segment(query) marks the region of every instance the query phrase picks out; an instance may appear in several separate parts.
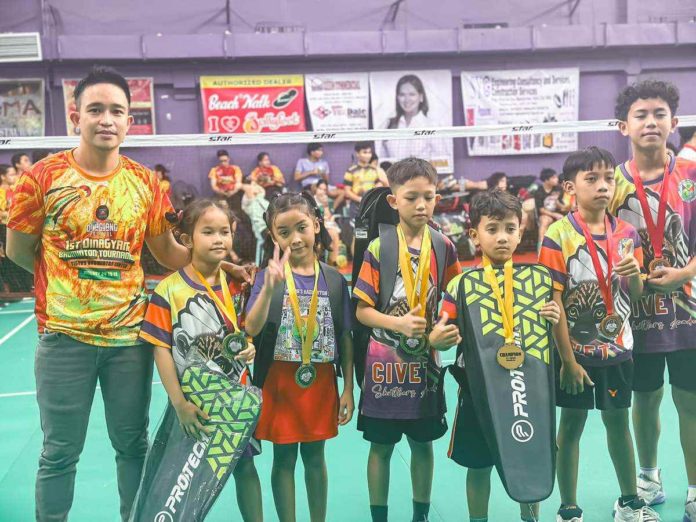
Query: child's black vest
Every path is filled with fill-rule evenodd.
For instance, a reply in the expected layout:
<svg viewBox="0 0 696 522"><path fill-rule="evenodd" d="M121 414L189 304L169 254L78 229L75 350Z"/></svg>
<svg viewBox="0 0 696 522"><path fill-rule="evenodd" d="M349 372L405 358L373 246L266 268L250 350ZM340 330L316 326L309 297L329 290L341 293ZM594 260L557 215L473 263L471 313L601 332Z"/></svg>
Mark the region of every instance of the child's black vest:
<svg viewBox="0 0 696 522"><path fill-rule="evenodd" d="M272 296L267 320L261 331L254 339L254 344L256 348L256 353L254 361L254 373L252 381L255 386L262 387L274 358L275 347L280 326L286 285L283 281L275 289ZM343 322L343 277L338 271L324 263L320 261L320 268L328 287L329 299L339 359L337 363L337 375L341 376L340 367L340 341L345 330Z"/></svg>

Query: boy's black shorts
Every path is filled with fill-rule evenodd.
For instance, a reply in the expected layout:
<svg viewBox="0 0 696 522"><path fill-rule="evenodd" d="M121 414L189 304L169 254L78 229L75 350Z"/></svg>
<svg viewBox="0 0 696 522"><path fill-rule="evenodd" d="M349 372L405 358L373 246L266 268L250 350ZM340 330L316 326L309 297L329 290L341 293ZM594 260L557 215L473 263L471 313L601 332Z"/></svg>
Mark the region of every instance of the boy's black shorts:
<svg viewBox="0 0 696 522"><path fill-rule="evenodd" d="M419 419L386 419L370 417L358 414L358 430L363 431L363 438L370 442L389 445L398 443L404 435L417 442L425 443L433 441L443 436L448 428L445 414L436 416Z"/></svg>
<svg viewBox="0 0 696 522"><path fill-rule="evenodd" d="M448 456L459 465L469 468L480 469L494 466L495 462L485 439L482 429L475 412L473 400L463 371L459 371L461 376L458 380L460 384L458 396L458 404L451 436Z"/></svg>
<svg viewBox="0 0 696 522"><path fill-rule="evenodd" d="M590 410L594 409L603 410L625 409L630 407L633 383L633 373L634 363L631 359L609 366L596 367L592 366L583 366L594 384L594 388L585 384L582 394L572 395L560 389L560 371L561 365L559 360L556 361L556 376L555 380L556 392L556 406L564 408Z"/></svg>
<svg viewBox="0 0 696 522"><path fill-rule="evenodd" d="M696 349L688 349L666 353L633 353L635 369L633 383L633 390L640 392L653 392L659 390L664 384L665 365L669 373L669 383L676 388L688 391L696 391Z"/></svg>

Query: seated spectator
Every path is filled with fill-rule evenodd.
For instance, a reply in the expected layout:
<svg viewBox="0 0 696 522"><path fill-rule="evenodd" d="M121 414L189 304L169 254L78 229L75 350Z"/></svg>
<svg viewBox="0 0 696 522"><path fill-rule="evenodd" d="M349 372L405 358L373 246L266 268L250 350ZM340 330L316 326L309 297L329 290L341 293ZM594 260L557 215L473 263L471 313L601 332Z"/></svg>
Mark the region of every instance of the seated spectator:
<svg viewBox="0 0 696 522"><path fill-rule="evenodd" d="M299 159L296 165L294 176L295 181L299 182L303 190L311 190L312 185L322 179L328 181L330 172L329 165L323 158L323 146L319 143L310 143L307 147L307 157Z"/></svg>
<svg viewBox="0 0 696 522"><path fill-rule="evenodd" d="M328 258L327 260L329 264L336 265L336 259L338 254L340 242L340 228L336 222L333 210L333 206L328 195L328 183L322 179L314 185L312 189L313 194L323 218L325 226L331 238L331 249L328 253Z"/></svg>
<svg viewBox="0 0 696 522"><path fill-rule="evenodd" d="M541 185L538 188L534 197L537 214L538 228L538 249L540 247L548 227L555 221L563 218L558 205L558 200L561 192L558 188L559 182L559 178L557 172L551 168L543 168L540 174Z"/></svg>
<svg viewBox="0 0 696 522"><path fill-rule="evenodd" d="M216 194L217 198L226 200L233 211L239 212L241 208L241 186L243 177L241 169L236 165L232 164L229 154L226 150L220 150L217 152L218 164L211 169L208 175L211 185L212 190Z"/></svg>
<svg viewBox="0 0 696 522"><path fill-rule="evenodd" d="M241 188L243 195L241 203L241 209L247 215L251 222L251 226L256 242L256 265L259 266L262 260L263 246L267 230L264 215L269 205L264 188L250 176L250 179L242 183Z"/></svg>
<svg viewBox="0 0 696 522"><path fill-rule="evenodd" d="M354 148L357 163L348 168L344 176L344 181L346 198L349 202L349 218L354 219L358 214L360 201L365 193L380 183L384 186L388 186L388 181L385 173L380 169L374 168L370 163L373 152L372 144L369 142L358 142Z"/></svg>
<svg viewBox="0 0 696 522"><path fill-rule="evenodd" d="M387 179L386 174L386 170L382 168L379 162L379 159L377 155L373 153L370 162L371 166L378 171L379 179L375 184L375 186L387 186L380 180Z"/></svg>
<svg viewBox="0 0 696 522"><path fill-rule="evenodd" d="M155 164L153 171L157 176L160 182L161 189L171 198L171 181L167 174L168 174L169 170L162 164Z"/></svg>
<svg viewBox="0 0 696 522"><path fill-rule="evenodd" d="M283 174L278 167L272 164L269 154L266 152L260 152L257 157L257 165L252 171L249 176L250 180L261 186L265 191L266 199L270 201L275 195L282 193L285 183L285 179Z"/></svg>
<svg viewBox="0 0 696 522"><path fill-rule="evenodd" d="M504 192L508 192L509 187L507 174L503 172L494 172L486 181L487 190L499 190ZM528 225L528 214L523 211L520 223L520 237L523 237Z"/></svg>
<svg viewBox="0 0 696 522"><path fill-rule="evenodd" d="M678 157L684 158L691 161L696 161L696 127L680 127L678 128L681 140L681 149L678 155Z"/></svg>

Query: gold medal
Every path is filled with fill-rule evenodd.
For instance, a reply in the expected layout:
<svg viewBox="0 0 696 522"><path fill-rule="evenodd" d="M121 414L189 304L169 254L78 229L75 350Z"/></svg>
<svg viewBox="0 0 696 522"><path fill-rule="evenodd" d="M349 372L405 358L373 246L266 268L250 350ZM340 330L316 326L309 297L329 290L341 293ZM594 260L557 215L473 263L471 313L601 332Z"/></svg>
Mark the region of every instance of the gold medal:
<svg viewBox="0 0 696 522"><path fill-rule="evenodd" d="M305 389L312 385L316 378L316 370L314 366L310 363L311 364L302 364L297 370L295 374L295 381L297 385L304 389Z"/></svg>
<svg viewBox="0 0 696 522"><path fill-rule="evenodd" d="M497 351L496 360L500 366L508 370L513 370L519 368L524 363L525 354L522 349L513 342L511 343L506 343Z"/></svg>
<svg viewBox="0 0 696 522"><path fill-rule="evenodd" d="M620 316L617 314L609 314L602 319L599 328L600 332L606 337L613 340L617 337L621 329L623 323Z"/></svg>
<svg viewBox="0 0 696 522"><path fill-rule="evenodd" d="M426 352L428 344L426 336L416 337L412 337L410 338L401 334L399 337L399 345L402 350L406 353L410 355L420 355Z"/></svg>
<svg viewBox="0 0 696 522"><path fill-rule="evenodd" d="M671 263L665 257L659 257L661 258L656 258L652 260L649 264L649 272L651 273L658 269L671 267Z"/></svg>
<svg viewBox="0 0 696 522"><path fill-rule="evenodd" d="M223 338L222 347L222 355L230 361L233 361L234 359L239 353L247 348L248 344L247 338L245 333L241 331L228 334Z"/></svg>

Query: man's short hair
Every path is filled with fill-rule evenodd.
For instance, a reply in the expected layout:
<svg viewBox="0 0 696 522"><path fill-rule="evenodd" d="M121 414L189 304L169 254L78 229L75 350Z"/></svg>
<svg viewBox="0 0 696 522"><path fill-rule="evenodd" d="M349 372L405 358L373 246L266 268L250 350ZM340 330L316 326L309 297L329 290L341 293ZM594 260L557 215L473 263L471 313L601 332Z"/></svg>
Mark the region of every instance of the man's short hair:
<svg viewBox="0 0 696 522"><path fill-rule="evenodd" d="M11 164L14 168L18 168L17 167L20 162L22 157L26 156L29 157L29 153L22 151L16 153L11 156Z"/></svg>
<svg viewBox="0 0 696 522"><path fill-rule="evenodd" d="M570 154L565 161L563 167L563 177L564 181L569 181L574 182L579 171L590 171L597 166L603 166L614 169L616 166L616 161L611 153L605 149L594 146L591 146L584 149L576 151Z"/></svg>
<svg viewBox="0 0 696 522"><path fill-rule="evenodd" d="M621 121L626 121L631 106L639 99L661 99L668 104L672 117L675 115L678 108L680 95L677 87L671 83L659 80L648 79L638 82L624 88L617 97L615 108L615 118Z"/></svg>
<svg viewBox="0 0 696 522"><path fill-rule="evenodd" d="M323 145L320 143L309 143L306 148L307 152L308 155L317 150L323 149Z"/></svg>
<svg viewBox="0 0 696 522"><path fill-rule="evenodd" d="M546 167L548 168L543 168L540 173L540 179L543 183L544 182L553 177L557 175L557 171L552 168L550 168Z"/></svg>
<svg viewBox="0 0 696 522"><path fill-rule="evenodd" d="M692 126L690 127L679 127L678 129L681 141L681 145L682 147L692 139L696 133L696 127Z"/></svg>
<svg viewBox="0 0 696 522"><path fill-rule="evenodd" d="M129 107L131 100L131 95L127 80L114 69L110 67L102 66L94 66L85 77L80 80L74 90L74 97L77 107L80 103L80 98L86 88L93 85L102 84L111 84L120 88L126 96Z"/></svg>
<svg viewBox="0 0 696 522"><path fill-rule="evenodd" d="M399 161L390 166L386 173L390 187L395 191L395 187L400 186L412 179L420 177L425 177L432 185L437 185L438 177L435 169L428 161L418 158L410 157Z"/></svg>
<svg viewBox="0 0 696 522"><path fill-rule="evenodd" d="M507 174L503 172L495 172L486 180L487 186L490 189L496 188L499 183L502 179L507 178Z"/></svg>
<svg viewBox="0 0 696 522"><path fill-rule="evenodd" d="M364 141L360 141L362 142L357 142L354 147L354 152L359 152L363 150L368 150L366 149L374 150L372 142Z"/></svg>
<svg viewBox="0 0 696 522"><path fill-rule="evenodd" d="M230 157L229 152L228 154L227 150L218 150L216 154L217 158L219 158L225 156Z"/></svg>
<svg viewBox="0 0 696 522"><path fill-rule="evenodd" d="M522 218L522 208L521 201L516 197L506 191L498 190L490 190L477 193L472 199L470 206L471 228L477 228L481 221L482 217L487 216L491 218L501 220L511 214L515 215L520 223Z"/></svg>

